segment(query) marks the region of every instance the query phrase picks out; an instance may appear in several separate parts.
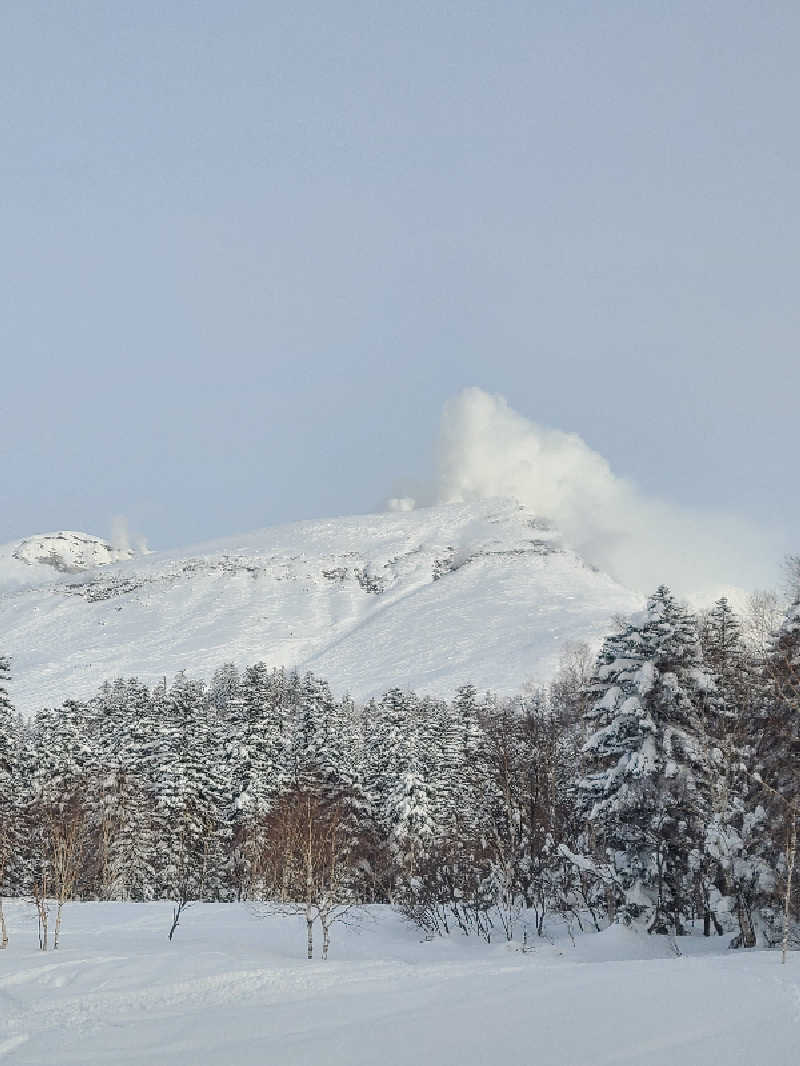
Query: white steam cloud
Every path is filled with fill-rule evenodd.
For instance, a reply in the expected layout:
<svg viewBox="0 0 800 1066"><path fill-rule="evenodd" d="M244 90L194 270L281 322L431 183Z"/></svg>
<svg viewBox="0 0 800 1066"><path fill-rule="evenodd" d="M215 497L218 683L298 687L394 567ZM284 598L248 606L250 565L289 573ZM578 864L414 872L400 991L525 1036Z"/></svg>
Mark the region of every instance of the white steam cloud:
<svg viewBox="0 0 800 1066"><path fill-rule="evenodd" d="M437 498L442 503L497 496L513 497L539 516L553 520L567 542L586 559L630 587L648 593L663 581L680 593L701 602L737 587L750 587L771 582L781 553L776 540L743 519L724 514L696 511L644 496L633 484L614 474L606 461L575 434L544 428L513 411L504 398L470 387L446 404L441 423Z"/></svg>
<svg viewBox="0 0 800 1066"><path fill-rule="evenodd" d="M386 504L387 510L394 512L409 512L414 510L416 505L416 500L412 497L404 496L406 497L392 497L388 499Z"/></svg>
<svg viewBox="0 0 800 1066"><path fill-rule="evenodd" d="M127 558L132 551L141 554L147 554L149 550L146 538L140 533L132 534L130 530L126 515L117 514L112 517L111 524L111 545L120 558Z"/></svg>
<svg viewBox="0 0 800 1066"><path fill-rule="evenodd" d="M112 526L111 540L112 548L117 552L124 554L130 552L130 538L127 518L123 515L113 515L111 526Z"/></svg>

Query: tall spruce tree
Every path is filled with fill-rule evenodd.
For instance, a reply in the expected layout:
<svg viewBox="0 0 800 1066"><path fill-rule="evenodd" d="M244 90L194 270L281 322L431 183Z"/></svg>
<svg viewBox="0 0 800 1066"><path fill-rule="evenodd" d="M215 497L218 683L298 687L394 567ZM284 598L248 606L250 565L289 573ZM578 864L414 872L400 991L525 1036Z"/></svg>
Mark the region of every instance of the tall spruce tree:
<svg viewBox="0 0 800 1066"><path fill-rule="evenodd" d="M389 811L389 797L393 792L402 773L411 767L416 755L416 729L419 718L417 712L418 701L415 695L395 687L389 690L379 702L370 702L365 711L365 779L366 789L377 821L386 832L388 827Z"/></svg>
<svg viewBox="0 0 800 1066"><path fill-rule="evenodd" d="M142 900L152 899L157 891L156 866L157 832L157 790L159 723L156 717L154 701L146 685L135 677L114 685L113 699L120 709L109 717L115 725L101 744L102 760L99 781L99 805L97 813L101 878L100 893L104 898Z"/></svg>
<svg viewBox="0 0 800 1066"><path fill-rule="evenodd" d="M757 941L754 914L762 894L764 864L760 859L765 811L758 803L752 775L747 769L755 748L764 696L762 675L752 650L744 640L742 624L724 596L704 616L700 629L704 665L714 677L718 696L713 715L707 719L707 730L719 755L719 770L715 782L712 815L708 821L702 849L696 860L707 907L719 924L735 929L734 946L753 947Z"/></svg>
<svg viewBox="0 0 800 1066"><path fill-rule="evenodd" d="M160 729L156 786L156 811L158 827L159 858L157 862L163 894L172 898L219 899L223 894L222 853L223 843L229 829L223 815L229 804L225 791L222 753L218 750L209 720L209 706L205 691L200 683L179 674L169 692L156 691Z"/></svg>
<svg viewBox="0 0 800 1066"><path fill-rule="evenodd" d="M715 698L714 682L702 668L695 619L679 606L669 589L662 585L649 600L643 619L631 622L604 642L591 685L594 702L586 717L592 731L584 748L585 772L577 787L579 807L586 824L585 847L610 870L624 918L644 918L650 931L682 933L696 902L696 887L690 855L701 847L711 809L715 754L707 742L705 723L709 702Z"/></svg>

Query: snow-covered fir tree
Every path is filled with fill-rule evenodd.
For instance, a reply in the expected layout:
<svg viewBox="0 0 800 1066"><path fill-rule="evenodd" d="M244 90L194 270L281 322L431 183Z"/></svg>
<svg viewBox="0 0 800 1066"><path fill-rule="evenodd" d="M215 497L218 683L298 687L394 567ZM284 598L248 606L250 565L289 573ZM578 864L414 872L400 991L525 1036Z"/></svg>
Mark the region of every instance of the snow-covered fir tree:
<svg viewBox="0 0 800 1066"><path fill-rule="evenodd" d="M764 831L765 809L758 801L751 765L759 730L764 699L762 674L753 651L744 640L742 623L724 596L703 617L700 632L704 664L714 678L718 697L715 716L707 721L711 741L717 752L718 771L714 783L713 807L701 853L696 859L696 865L704 871L705 905L718 925L735 930L734 946L753 947L757 941L760 924L758 915L767 869L760 855Z"/></svg>
<svg viewBox="0 0 800 1066"><path fill-rule="evenodd" d="M585 746L585 772L577 787L578 805L586 824L585 848L600 864L607 885L611 885L626 919L643 918L652 932L682 931L697 902L698 886L691 864L692 853L701 849L712 808L712 793L717 757L708 742L706 723L717 699L713 680L702 667L696 623L663 585L649 598L645 615L605 640L591 685L594 702L586 716L591 732Z"/></svg>
<svg viewBox="0 0 800 1066"><path fill-rule="evenodd" d="M413 878L420 864L425 858L434 839L435 829L431 814L430 796L424 780L412 758L405 769L401 771L387 799L385 818L388 829L388 841L393 863L403 875Z"/></svg>
<svg viewBox="0 0 800 1066"><path fill-rule="evenodd" d="M161 694L159 711L160 733L157 745L157 767L155 805L156 835L156 868L162 894L173 897L204 898L219 898L223 895L222 846L228 830L223 815L227 805L222 753L216 746L208 715L209 709L203 686L179 674L169 692Z"/></svg>
<svg viewBox="0 0 800 1066"><path fill-rule="evenodd" d="M227 745L228 760L232 791L236 798L237 816L255 821L269 812L280 793L285 789L290 773L288 739L285 723L285 709L276 688L274 673L263 663L258 663L245 671L236 695L227 700L227 720L232 729Z"/></svg>
<svg viewBox="0 0 800 1066"><path fill-rule="evenodd" d="M371 701L365 709L364 726L364 782L377 822L386 830L389 823L389 799L401 774L410 768L416 753L417 700L415 696L396 687L389 690L380 701Z"/></svg>

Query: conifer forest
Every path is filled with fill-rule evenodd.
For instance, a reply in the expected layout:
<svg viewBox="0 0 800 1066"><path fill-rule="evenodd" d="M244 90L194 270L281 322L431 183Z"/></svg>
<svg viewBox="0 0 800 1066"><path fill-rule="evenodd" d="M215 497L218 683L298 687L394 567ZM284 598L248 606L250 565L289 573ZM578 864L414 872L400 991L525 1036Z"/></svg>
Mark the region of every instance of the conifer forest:
<svg viewBox="0 0 800 1066"><path fill-rule="evenodd" d="M195 901L253 900L306 916L309 934L319 918L326 955L332 922L364 903L391 903L430 936L457 931L489 941L536 936L553 913L575 928L601 928L614 921L676 938L700 927L706 936L734 933L733 946L793 947L800 928L797 840L800 823L800 600L791 606L775 632L753 641L725 598L697 617L661 585L634 621L617 620L594 662L584 646L571 647L553 684L501 700L466 683L447 701L395 689L362 705L332 695L325 679L255 664L241 670L228 663L204 681L181 674L151 688L134 677L109 681L88 702L69 700L24 722L12 708L13 662L2 658L0 701L0 878L3 896L25 898L35 910L41 948L57 947L67 900L173 901L175 930L183 908Z"/></svg>

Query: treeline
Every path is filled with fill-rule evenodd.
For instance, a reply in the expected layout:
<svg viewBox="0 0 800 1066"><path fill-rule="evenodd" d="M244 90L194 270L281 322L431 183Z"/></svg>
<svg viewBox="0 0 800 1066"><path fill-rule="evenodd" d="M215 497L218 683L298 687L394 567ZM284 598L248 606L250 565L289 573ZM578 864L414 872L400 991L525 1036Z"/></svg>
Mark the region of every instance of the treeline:
<svg viewBox="0 0 800 1066"><path fill-rule="evenodd" d="M661 586L640 618L618 624L593 663L584 648L573 649L552 686L503 701L466 685L448 702L394 689L361 707L334 697L323 679L255 665L240 672L226 664L206 683L180 675L171 683L149 687L136 678L109 682L88 702L70 700L23 723L8 700L10 663L0 659L0 881L4 895L27 897L38 906L42 946L60 930L61 905L69 899L177 901L255 899L305 909L308 921L321 917L327 947L328 925L344 907L363 902L394 902L431 934L456 929L486 937L513 936L522 916L541 932L546 914L555 910L569 922L635 921L651 931L679 935L699 921L707 934L734 931L737 945L790 943L798 928L797 843L800 797L800 601L763 649L743 640L741 624L724 599L700 619L690 614Z"/></svg>

